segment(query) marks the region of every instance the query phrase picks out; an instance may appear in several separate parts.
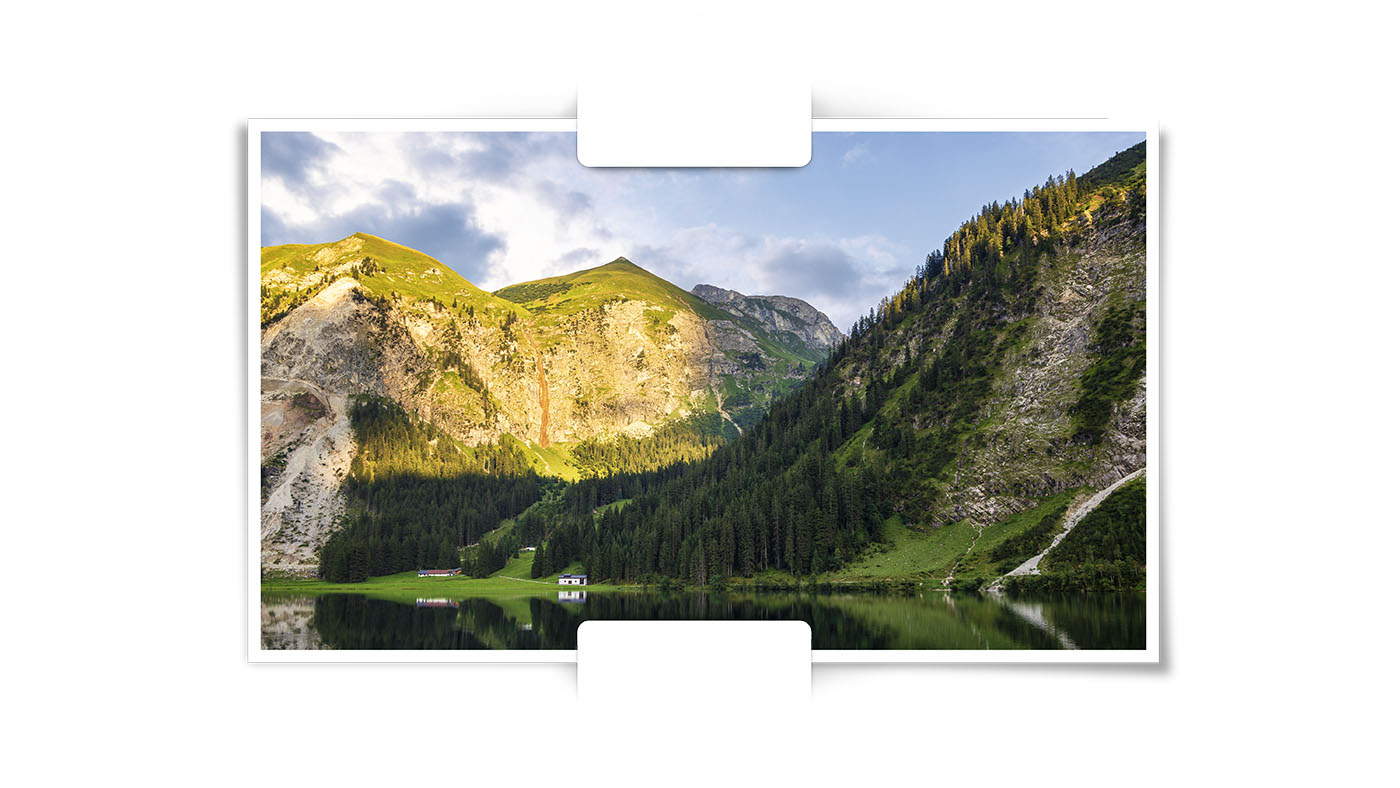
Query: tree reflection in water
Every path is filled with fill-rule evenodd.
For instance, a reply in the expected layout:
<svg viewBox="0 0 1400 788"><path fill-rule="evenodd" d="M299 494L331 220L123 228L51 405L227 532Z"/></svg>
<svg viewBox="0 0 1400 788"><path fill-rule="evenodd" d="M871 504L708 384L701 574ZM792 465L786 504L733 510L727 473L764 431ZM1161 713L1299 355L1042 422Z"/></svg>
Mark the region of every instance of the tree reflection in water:
<svg viewBox="0 0 1400 788"><path fill-rule="evenodd" d="M407 650L474 649L576 649L578 625L586 620L806 620L812 627L814 649L1142 649L1146 642L1146 606L1143 594L1078 594L1028 597L930 592L905 596L866 594L653 592L587 593L580 598L522 597L460 599L448 604L418 604L341 594L296 598L297 606L285 599L263 598L264 648L402 649ZM281 636L289 628L284 611L310 608L310 622L302 637Z"/></svg>

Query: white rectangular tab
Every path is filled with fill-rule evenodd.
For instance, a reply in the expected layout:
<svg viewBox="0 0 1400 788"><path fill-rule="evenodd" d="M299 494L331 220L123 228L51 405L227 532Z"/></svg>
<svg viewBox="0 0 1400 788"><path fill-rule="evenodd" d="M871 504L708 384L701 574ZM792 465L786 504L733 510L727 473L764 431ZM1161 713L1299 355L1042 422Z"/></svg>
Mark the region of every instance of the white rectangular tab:
<svg viewBox="0 0 1400 788"><path fill-rule="evenodd" d="M746 703L773 701L780 703L804 702L810 698L811 630L806 621L656 621L596 620L581 623L577 636L579 701L602 703L627 709L629 703L654 704L742 697Z"/></svg>
<svg viewBox="0 0 1400 788"><path fill-rule="evenodd" d="M671 70L650 71L635 67L626 73L602 73L581 85L578 96L578 161L588 167L802 167L811 160L811 109L810 84L793 75L741 73L736 69L717 68L704 74L689 74Z"/></svg>

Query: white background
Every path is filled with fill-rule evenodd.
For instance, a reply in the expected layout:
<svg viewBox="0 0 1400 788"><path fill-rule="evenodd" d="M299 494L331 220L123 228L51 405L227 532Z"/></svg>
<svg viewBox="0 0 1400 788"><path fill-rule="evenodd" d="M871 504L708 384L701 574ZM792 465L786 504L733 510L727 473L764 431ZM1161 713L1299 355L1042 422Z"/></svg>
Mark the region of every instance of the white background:
<svg viewBox="0 0 1400 788"><path fill-rule="evenodd" d="M385 783L570 784L1105 784L1239 781L1320 785L1382 780L1393 739L1393 498L1395 214L1392 29L1363 3L1330 2L1325 14L1272 4L1039 3L872 4L706 2L687 12L611 3L471 7L468 3L27 4L4 11L3 161L5 405L3 584L6 592L3 769L15 783ZM571 115L576 77L599 51L636 51L642 68L659 56L780 58L810 69L817 115L1117 115L1161 118L1163 664L1159 666L813 666L811 706L783 710L718 696L702 705L575 709L572 665L249 665L244 662L243 121L250 116Z"/></svg>

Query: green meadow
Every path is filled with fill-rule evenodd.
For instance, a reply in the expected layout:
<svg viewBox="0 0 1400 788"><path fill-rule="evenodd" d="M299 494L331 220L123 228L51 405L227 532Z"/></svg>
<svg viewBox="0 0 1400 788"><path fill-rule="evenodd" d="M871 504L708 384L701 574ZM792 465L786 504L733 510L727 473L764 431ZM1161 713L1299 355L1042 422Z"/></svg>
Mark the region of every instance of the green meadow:
<svg viewBox="0 0 1400 788"><path fill-rule="evenodd" d="M475 597L522 596L553 596L564 590L577 590L605 592L641 587L605 584L582 586L559 586L551 575L548 579L530 580L528 559L517 558L495 575L486 578L454 577L418 577L415 571L371 578L363 583L332 583L320 580L276 579L261 582L261 591L265 594L359 594L398 601L411 601L420 598L461 599Z"/></svg>

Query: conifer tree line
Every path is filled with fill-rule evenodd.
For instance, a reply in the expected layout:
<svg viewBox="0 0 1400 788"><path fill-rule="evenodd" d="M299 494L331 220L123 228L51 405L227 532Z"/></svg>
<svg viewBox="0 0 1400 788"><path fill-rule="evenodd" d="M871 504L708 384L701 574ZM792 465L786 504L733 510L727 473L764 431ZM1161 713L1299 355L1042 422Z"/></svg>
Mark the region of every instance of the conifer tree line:
<svg viewBox="0 0 1400 788"><path fill-rule="evenodd" d="M637 474L680 463L692 462L706 457L722 444L720 418L717 413L667 424L657 429L653 434L641 438L621 437L609 439L590 438L581 442L573 448L571 455L584 474L591 477L603 477L621 474Z"/></svg>
<svg viewBox="0 0 1400 788"><path fill-rule="evenodd" d="M850 329L848 343L855 340L875 326L892 326L904 314L918 308L932 281L961 272L990 271L1014 252L1052 251L1057 242L1075 242L1093 221L1089 211L1105 204L1124 209L1131 220L1141 220L1145 214L1147 185L1145 175L1146 142L1116 154L1079 179L1072 170L1025 191L1022 198L988 204L951 234L939 249L933 250L900 291L884 299Z"/></svg>
<svg viewBox="0 0 1400 788"><path fill-rule="evenodd" d="M353 401L349 414L359 448L344 487L349 502L346 521L321 550L320 576L334 582L354 582L373 576L428 567L447 568L459 566L459 548L476 543L483 535L540 499L543 480L535 473L523 452L503 439L495 445L464 448L438 428L403 411L396 403L376 397L360 396Z"/></svg>
<svg viewBox="0 0 1400 788"><path fill-rule="evenodd" d="M679 578L699 584L773 568L803 575L835 568L879 537L882 520L880 478L870 470L837 469L834 452L860 424L852 414L841 420L839 406L810 388L778 403L757 430L716 450L709 458L663 474L634 476L614 485L612 479L591 480L574 485L566 496L566 512L535 559L537 576L549 574L580 560L589 575L618 579ZM600 500L599 491L636 494L630 504L595 514L589 507Z"/></svg>

